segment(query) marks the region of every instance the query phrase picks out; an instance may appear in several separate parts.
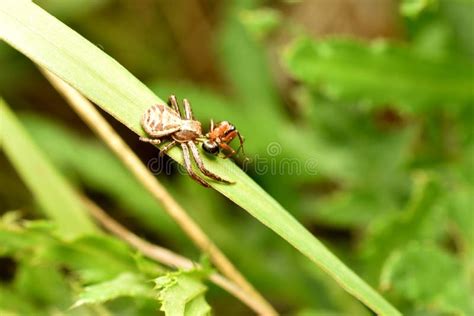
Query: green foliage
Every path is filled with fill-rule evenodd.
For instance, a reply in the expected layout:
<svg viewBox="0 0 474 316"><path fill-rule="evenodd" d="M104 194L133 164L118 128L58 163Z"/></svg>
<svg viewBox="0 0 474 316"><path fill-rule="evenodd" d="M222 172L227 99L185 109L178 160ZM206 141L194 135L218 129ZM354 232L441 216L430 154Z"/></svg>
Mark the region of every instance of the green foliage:
<svg viewBox="0 0 474 316"><path fill-rule="evenodd" d="M440 192L439 184L428 176L421 174L416 177L414 183L414 187L410 203L408 204L407 209L400 213L387 216L374 223L370 229L370 238L367 239L364 249L364 256L366 256L366 263L372 267L369 270L376 275L380 273L379 268L382 264L393 251L402 247L412 240L423 240L438 237L433 235L433 226L437 224L434 219L436 202Z"/></svg>
<svg viewBox="0 0 474 316"><path fill-rule="evenodd" d="M417 17L420 13L429 8L432 7L436 6L438 4L438 0L402 0L400 4L400 10L401 14L412 18Z"/></svg>
<svg viewBox="0 0 474 316"><path fill-rule="evenodd" d="M172 93L190 99L195 115L205 126L208 119L232 121L246 138L246 151L252 161L245 165L246 172L327 247L405 315L473 315L471 299L474 292L474 218L471 211L474 186L473 34L474 0L401 0L386 13L399 14L396 27L384 20L382 30L397 35L388 40L369 40L366 35L380 32L370 25L380 23L360 0L350 7L322 1L275 2L271 8L258 7L260 0L235 0L214 6L215 1L199 1L202 11L189 5L189 13L178 4L169 6L162 1L143 1L140 5L104 0L86 0L79 4L53 0L35 2L78 32L148 83L150 90L164 98ZM187 314L208 313L202 272L169 272L110 237L85 234L78 238L64 239L57 221L22 221L17 212L5 214L0 222L0 314L11 315L153 315L160 311L159 296L168 313ZM0 91L16 109L27 109L36 115L18 115L27 132L50 161L49 166L92 196L135 232L194 258L198 255L183 235L113 155L92 136L83 135L81 122L70 120L74 115L60 106L29 60L0 42ZM304 256L295 256L295 250L215 190L204 190L172 168L171 176L159 175L160 180L231 259L249 280L283 314L308 315L369 315L373 313ZM0 7L0 23L20 19L10 31L27 36L18 47L38 63L48 66L135 132L141 133L137 117L157 98L97 48L36 9L28 17L19 10L7 18ZM0 210L19 209L29 217L42 215L34 212L43 205L33 204L21 171L15 163L0 166ZM210 286L206 296L215 314L250 314L220 289ZM316 162L316 173L259 172L255 161L269 167L290 161L303 166L308 161ZM111 298L116 294L130 294L128 286L152 290L136 297L120 296L106 302L69 308L92 288L92 298ZM357 33L362 29L365 40L325 36L342 25ZM136 135L117 128L144 159L157 153L135 141ZM207 159L205 163L222 175L234 170L232 162ZM319 19L304 22L306 12L338 13L322 26ZM293 227L280 217L279 233L293 235ZM1 142L17 139L1 122ZM290 41L281 70L273 60L285 47ZM305 34L324 34L294 41L292 35L305 27ZM273 156L267 146L278 143L282 152ZM368 19L350 19L355 9ZM22 6L19 1L6 0L1 5ZM160 280L161 288L153 290L151 280ZM259 203L249 194L244 205ZM274 221L271 211L261 220ZM171 151L172 156L179 159L179 151ZM0 27L2 39L8 29ZM300 82L291 81L290 74Z"/></svg>
<svg viewBox="0 0 474 316"><path fill-rule="evenodd" d="M143 189L136 179L132 176L115 156L98 141L86 139L49 119L35 115L21 115L20 119L36 143L43 149L50 160L73 181L86 183L87 189L100 192L116 203L122 208L134 213L138 221L150 229L159 231L173 239L178 243L183 244L183 235L178 227L169 217L149 193ZM50 139L56 139L52 143Z"/></svg>
<svg viewBox="0 0 474 316"><path fill-rule="evenodd" d="M99 304L122 297L140 297L151 298L153 294L151 286L146 286L146 280L137 275L129 273L123 273L114 278L114 279L88 286L86 286L80 294L78 299L72 308L87 304Z"/></svg>
<svg viewBox="0 0 474 316"><path fill-rule="evenodd" d="M313 89L320 91L333 100L340 100L350 102L362 102L373 105L395 104L399 107L415 110L429 106L447 105L453 106L474 102L474 80L472 76L474 66L472 62L454 58L439 58L425 57L407 48L384 41L378 41L367 45L351 40L333 39L316 42L306 38L297 41L292 45L285 56L285 60L291 72L299 79Z"/></svg>
<svg viewBox="0 0 474 316"><path fill-rule="evenodd" d="M267 8L263 9L249 10L242 11L241 16L242 21L243 25L247 28L249 32L258 39L263 39L279 26L282 21L282 17L278 11Z"/></svg>
<svg viewBox="0 0 474 316"><path fill-rule="evenodd" d="M2 130L8 132L9 137L2 137L2 147L10 161L15 166L23 180L32 192L43 210L49 217L55 220L59 228L61 234L72 238L82 234L94 232L96 231L95 227L85 213L80 201L76 195L57 171L44 157L37 147L32 142L27 134L12 112L8 108L4 101L0 99L0 115Z"/></svg>
<svg viewBox="0 0 474 316"><path fill-rule="evenodd" d="M393 254L385 264L383 273L381 277L381 286L385 289L404 299L418 302L420 309L437 311L443 314L462 315L460 314L469 315L474 312L474 307L471 296L469 294L469 285L464 275L461 265L454 257L443 250L421 244L409 244L402 250Z"/></svg>
<svg viewBox="0 0 474 316"><path fill-rule="evenodd" d="M167 217L160 218L158 213L148 211L155 208L156 203L128 173L114 156L94 139L85 138L64 126L43 117L21 114L21 120L28 131L34 131L31 135L57 167L65 172L73 182L83 183L85 189L98 192L117 202L120 208L125 210L145 227L170 240L175 246L186 247L186 244L181 246L182 236L180 230L167 222ZM309 303L313 301L312 295L313 287L304 281L306 277L294 267L302 265L292 252L278 244L274 245L276 251L288 253L283 264L280 257L268 257L265 262L256 262L251 259L260 256L260 248L266 245L270 232L251 225L253 219L247 218L239 225L234 225L234 215L222 211L220 204L215 202L217 193L207 190L196 190L195 184L181 177L173 180L178 187L174 193L175 196L187 196L182 202L186 209L193 211L192 215L202 219L203 227L217 239L225 252L240 262L245 262L243 269L246 275L253 276L257 287L269 293L278 294L281 290L277 285L284 281L287 289L296 294L291 299ZM192 100L200 100L199 104L207 106L226 101L208 93L195 91L189 88L174 88L168 89L180 95L187 95ZM250 238L241 238L239 242L242 247L235 247L234 236L243 236ZM202 205L200 209L194 211L196 204ZM200 106L196 112L200 113L204 109ZM268 269L269 264L273 269Z"/></svg>
<svg viewBox="0 0 474 316"><path fill-rule="evenodd" d="M158 292L158 298L161 303L161 310L168 316L181 316L204 315L210 315L211 309L205 300L204 296L206 288L200 281L195 272L187 272L179 271L161 276L155 280L156 287L155 288Z"/></svg>
<svg viewBox="0 0 474 316"><path fill-rule="evenodd" d="M133 296L144 298L144 305L153 305L153 294L150 279L160 274L164 270L148 261L147 265L153 264L152 273L143 271L133 257L133 253L121 242L116 239L104 236L91 236L83 237L73 240L67 240L58 236L53 226L43 221L22 221L11 213L6 213L0 221L0 238L2 242L0 249L0 257L13 257L19 266L13 280L13 291L12 296L32 302L32 306L24 305L37 313L42 314L53 308L66 312L74 303L73 315L88 315L88 309L80 305L106 303L104 302L125 296ZM0 300L0 308L8 308L12 304L9 300L4 301ZM78 289L80 293L76 295Z"/></svg>
<svg viewBox="0 0 474 316"><path fill-rule="evenodd" d="M40 65L53 72L137 134L145 135L140 126L140 117L149 106L162 101L127 71L110 57L101 51L95 46L34 4L27 2L7 1L0 6L0 35L11 45ZM209 170L236 183L232 185L213 183L213 187L267 226L329 274L346 290L378 313L399 314L390 304L333 254L286 210L230 160L204 158ZM183 163L177 147L168 154L178 162Z"/></svg>

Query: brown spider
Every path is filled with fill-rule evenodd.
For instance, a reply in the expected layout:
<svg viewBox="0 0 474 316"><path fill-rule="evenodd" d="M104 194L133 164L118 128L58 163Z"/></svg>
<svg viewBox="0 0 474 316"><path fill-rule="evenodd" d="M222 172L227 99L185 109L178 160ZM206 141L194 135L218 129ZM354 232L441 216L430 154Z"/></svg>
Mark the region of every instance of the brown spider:
<svg viewBox="0 0 474 316"><path fill-rule="evenodd" d="M242 148L242 152L245 156L243 145L244 139L234 125L227 121L218 122L215 127L212 119L209 133L205 135L207 139L202 143L202 148L207 152L213 154L219 154L220 149L228 151L224 158L228 158L238 153ZM237 151L228 145L235 137L239 137L240 145Z"/></svg>
<svg viewBox="0 0 474 316"><path fill-rule="evenodd" d="M165 137L172 141L161 149L160 156L162 156L172 147L179 143L183 151L184 163L186 170L191 177L205 187L209 187L208 183L193 171L190 152L201 172L208 177L221 182L228 183L233 183L222 178L206 169L200 156L196 143L203 140L202 130L200 122L194 119L190 103L187 99L183 100L185 114L184 118L180 111L176 97L171 95L168 101L168 106L161 104L154 105L147 110L142 117L141 124L145 132L151 137L140 137L140 141L148 142L154 144L160 144Z"/></svg>

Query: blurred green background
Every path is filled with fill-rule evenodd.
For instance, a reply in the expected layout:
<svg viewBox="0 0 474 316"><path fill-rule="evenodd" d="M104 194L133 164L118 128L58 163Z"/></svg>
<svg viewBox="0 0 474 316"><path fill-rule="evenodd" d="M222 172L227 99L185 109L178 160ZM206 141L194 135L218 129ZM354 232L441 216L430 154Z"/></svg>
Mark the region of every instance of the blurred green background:
<svg viewBox="0 0 474 316"><path fill-rule="evenodd" d="M231 120L246 138L246 151L251 163L236 159L257 182L346 263L404 313L412 315L473 315L474 258L473 179L474 31L474 1L468 0L338 0L276 1L236 0L228 1L202 0L83 0L79 1L39 0L35 2L106 52L165 100L171 93L190 99L196 116L207 126L208 120ZM105 146L96 138L27 59L5 44L0 42L0 94L13 108L37 144L72 182L138 235L198 260L200 254ZM371 313L282 240L215 191L202 188L174 168L158 177L249 279L281 313L296 315L363 315ZM0 258L0 295L16 295L27 302L31 313L49 313L51 306L62 306L53 294L64 284L44 281L62 275L30 275L21 268L25 265L7 256ZM0 212L18 210L28 219L38 218L37 205L4 154L0 153ZM212 285L207 297L216 315L244 315L250 313L244 306ZM139 142L137 136L113 120L109 120L145 163L159 156L156 148ZM0 300L0 309L9 310L14 299ZM136 309L129 313L149 315L148 308ZM45 284L35 290L24 284Z"/></svg>

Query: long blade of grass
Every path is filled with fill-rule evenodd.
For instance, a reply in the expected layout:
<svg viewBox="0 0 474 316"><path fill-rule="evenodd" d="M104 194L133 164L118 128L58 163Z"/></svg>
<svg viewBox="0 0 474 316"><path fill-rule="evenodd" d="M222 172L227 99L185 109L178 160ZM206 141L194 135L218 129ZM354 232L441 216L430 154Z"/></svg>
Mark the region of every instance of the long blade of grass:
<svg viewBox="0 0 474 316"><path fill-rule="evenodd" d="M163 102L119 64L91 43L34 4L22 1L3 0L0 6L0 35L4 40L40 65L57 75L139 135L145 135L140 126L140 117L150 105ZM215 189L233 201L274 231L323 269L350 293L359 299L376 312L385 315L396 315L400 313L378 293L346 266L260 187L231 161L219 159L213 160L205 158L205 163L211 171L237 183L233 185L211 184ZM181 163L182 159L179 150L172 150L169 154L174 159Z"/></svg>
<svg viewBox="0 0 474 316"><path fill-rule="evenodd" d="M0 99L0 114L1 142L2 148L24 182L31 191L41 207L48 217L54 220L58 228L58 232L67 238L73 238L83 234L90 233L98 231L84 209L81 202L77 197L74 191L67 185L66 181L45 158L30 138L17 119L4 101Z"/></svg>

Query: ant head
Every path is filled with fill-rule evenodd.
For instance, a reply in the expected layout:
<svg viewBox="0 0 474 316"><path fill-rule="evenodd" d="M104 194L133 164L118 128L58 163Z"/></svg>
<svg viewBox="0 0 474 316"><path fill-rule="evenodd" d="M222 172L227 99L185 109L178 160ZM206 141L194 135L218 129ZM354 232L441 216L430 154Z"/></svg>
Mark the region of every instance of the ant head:
<svg viewBox="0 0 474 316"><path fill-rule="evenodd" d="M219 146L217 142L207 140L202 143L202 147L204 151L211 154L215 154L219 153Z"/></svg>
<svg viewBox="0 0 474 316"><path fill-rule="evenodd" d="M236 128L233 124L228 121L222 121L218 123L217 126L222 131L223 135L226 135L236 130Z"/></svg>

